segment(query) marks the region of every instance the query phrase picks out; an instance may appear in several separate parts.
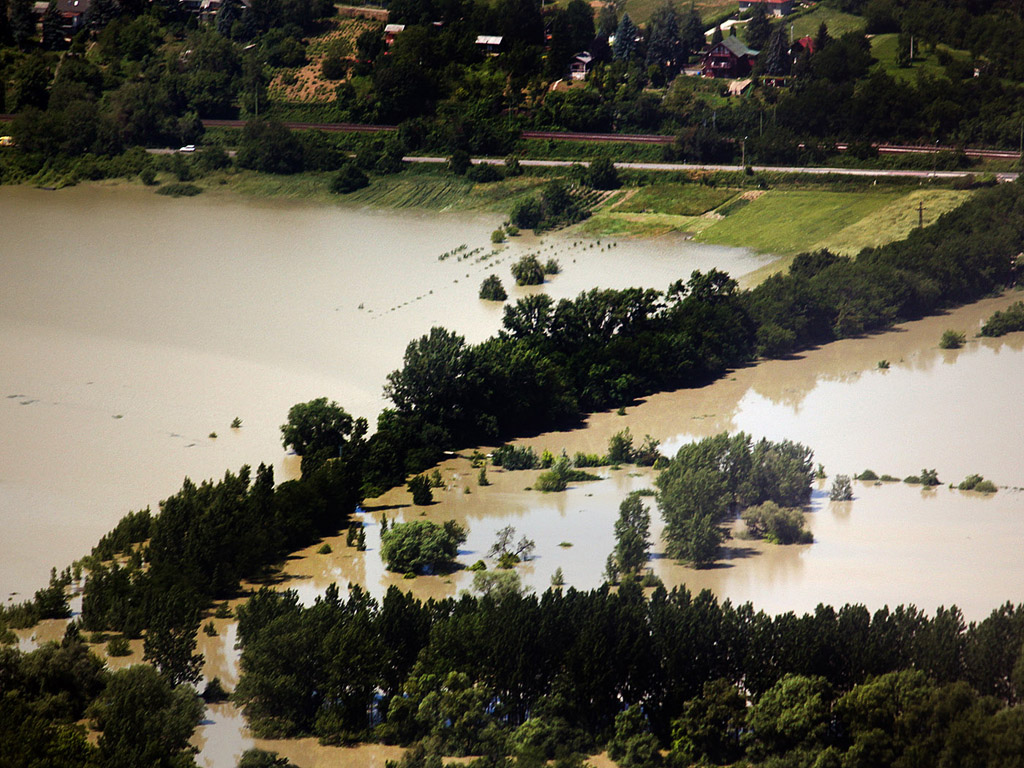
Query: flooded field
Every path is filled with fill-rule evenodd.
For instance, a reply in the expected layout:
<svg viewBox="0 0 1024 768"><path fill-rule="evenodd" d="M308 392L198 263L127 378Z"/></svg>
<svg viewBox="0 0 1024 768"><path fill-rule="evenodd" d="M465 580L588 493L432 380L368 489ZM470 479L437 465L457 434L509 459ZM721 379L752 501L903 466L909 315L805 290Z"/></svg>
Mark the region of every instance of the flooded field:
<svg viewBox="0 0 1024 768"><path fill-rule="evenodd" d="M756 271L766 260L738 250L694 246L679 239L593 242L566 235L522 239L493 255L489 235L498 216L388 213L265 202L158 198L149 192L94 188L49 192L0 188L0 352L0 429L5 438L0 449L0 588L5 600L21 599L43 584L52 565L63 566L81 555L129 509L151 506L180 487L182 477L208 478L248 463L274 462L277 480L295 476L298 460L283 453L278 430L291 404L325 395L371 420L383 405L381 386L411 340L439 323L479 342L500 327L501 306L477 300L479 282L493 269L509 288L508 263L527 251L559 259L564 271L541 289L558 299L591 287L664 286L696 269L722 268L739 277ZM945 485L933 490L902 484L855 484L854 502L829 503L826 482L816 489L808 519L813 545L778 547L733 537L717 567L698 572L661 557L660 518L653 514L654 571L669 586L682 584L772 612L812 610L817 603L914 604L926 611L956 603L969 619L981 619L1002 601L1023 602L1024 472L1019 465L1024 408L1017 383L1024 378L1024 333L997 341L972 339L982 320L1019 297L1009 294L870 338L847 340L788 359L740 369L708 387L656 394L617 413L594 414L583 428L519 441L541 450L604 453L611 435L629 425L637 443L648 433L670 454L686 441L726 431L804 442L831 475L871 469L901 477L934 467ZM367 531L367 552L345 546L345 536L330 537L331 554L319 554L319 543L287 560L280 588L294 588L309 603L331 583L359 582L378 598L393 584L423 597L453 596L472 583L467 571L410 579L385 571L379 556L380 519L457 519L470 533L458 560L467 566L485 555L499 529L509 524L536 542L535 558L517 568L527 588L543 592L560 566L569 585L584 589L600 585L619 503L630 491L653 486L653 472L629 467L598 470L603 478L553 495L529 490L538 472L487 471L492 485L481 487L466 452L440 466L444 485L429 508L414 508L405 488L368 500L359 516ZM300 765L382 765L395 754L382 747L320 748L312 741L253 741L237 711L228 704L212 706L196 737L202 766L226 768L253 743L282 753ZM217 676L231 689L239 676L234 619L215 619L216 636L199 635L207 679ZM953 491L947 485L979 472L1002 487L993 497ZM26 650L63 632L59 621L17 633ZM967 333L968 345L956 351L938 350L937 341L947 327ZM111 661L112 667L139 661L138 642L131 656Z"/></svg>
<svg viewBox="0 0 1024 768"><path fill-rule="evenodd" d="M937 349L937 340L946 327L975 331L979 320L1016 298L1008 295L904 326L882 336L844 341L805 353L799 359L767 362L738 371L706 388L657 394L627 409L624 417L612 412L592 415L584 429L546 434L519 441L537 450L604 453L611 435L629 425L636 442L651 433L671 456L681 443L726 431L800 441L811 447L829 474L855 474L867 468L901 478L934 467L945 485L929 490L902 483L856 483L854 502L829 503L826 481L815 490L807 526L816 539L813 545L783 547L733 538L717 567L699 572L662 558L661 519L653 514L654 572L670 586L682 584L772 612L813 610L818 603L861 602L872 608L911 602L926 611L956 603L969 619L980 619L1004 601L1024 602L1024 561L1018 556L1024 530L1024 475L1018 463L1024 414L1016 383L1024 376L1024 334L997 340L973 340L956 352ZM534 559L518 568L526 585L539 592L547 588L555 568L562 567L567 583L585 590L602 584L605 559L614 547L613 527L620 501L632 490L653 487L653 472L632 467L600 470L602 481L572 484L565 493L544 494L526 489L540 472L489 470L490 486L481 487L467 457L442 464L445 485L429 508L414 507L404 487L366 502L367 553L346 547L344 535L329 539L333 552L322 556L313 545L284 566L291 578L281 586L295 589L309 603L331 583L359 582L379 598L391 584L425 597L451 597L472 584L471 572L406 579L384 569L379 556L379 518L407 520L422 514L437 522L454 518L470 531L459 560L466 566L485 555L497 531L508 524L538 543ZM949 489L970 473L979 473L1003 487L992 496ZM893 361L886 371L876 365L883 354Z"/></svg>
<svg viewBox="0 0 1024 768"><path fill-rule="evenodd" d="M169 200L141 190L88 187L54 191L0 188L0 355L0 432L5 438L0 449L0 594L18 599L44 584L51 566L63 567L82 555L129 510L150 506L179 489L183 478L217 477L246 463L274 462L278 481L295 475L298 461L282 453L279 428L292 404L325 395L372 422L383 405L382 388L387 373L400 366L406 343L440 324L478 342L500 327L501 306L476 298L480 283L493 269L515 297L527 291L511 286L509 263L527 250L560 260L563 272L542 289L559 299L595 286L625 287L636 284L661 288L694 270L716 266L741 276L766 262L739 249L698 247L676 238L619 243L521 237L494 255L488 236L501 219L497 216L379 212L278 202L207 199ZM229 428L235 416L242 420L242 429Z"/></svg>

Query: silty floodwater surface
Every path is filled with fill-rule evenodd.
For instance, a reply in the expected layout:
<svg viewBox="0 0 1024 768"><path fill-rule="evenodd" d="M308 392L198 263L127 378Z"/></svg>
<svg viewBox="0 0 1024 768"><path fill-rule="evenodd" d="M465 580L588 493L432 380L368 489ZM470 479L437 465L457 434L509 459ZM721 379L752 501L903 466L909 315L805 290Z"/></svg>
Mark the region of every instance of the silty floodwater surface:
<svg viewBox="0 0 1024 768"><path fill-rule="evenodd" d="M0 221L4 230L0 311L2 459L0 463L0 588L12 600L42 585L51 565L63 566L82 554L129 509L151 506L180 487L182 477L211 478L246 463L273 462L279 480L295 475L298 460L282 452L278 430L291 404L325 394L370 421L385 404L380 390L388 371L399 366L406 342L440 324L479 342L500 327L501 307L476 299L479 282L493 270L510 287L509 262L527 251L559 259L564 271L541 288L509 290L513 299L536 289L562 299L592 287L664 286L696 269L721 268L742 277L768 260L740 250L695 246L679 238L599 243L565 234L523 239L493 255L488 236L499 216L383 212L215 197L170 201L140 190L93 187L51 192L0 188ZM1019 435L1024 414L1016 385L1024 372L1021 337L970 342L960 351L939 351L936 340L947 327L973 334L983 319L1015 298L1007 295L870 338L842 341L797 357L741 369L708 387L655 395L618 413L594 414L582 429L521 440L539 449L604 452L610 435L628 425L637 440L651 433L669 453L686 441L728 430L811 445L830 474L872 469L901 477L934 466L945 484L977 471L1004 487L994 497L898 484L856 484L854 502L829 503L826 482L817 487L807 519L815 544L782 548L734 537L717 568L696 572L665 559L656 538L652 568L669 586L681 584L773 612L812 610L817 603L914 604L925 610L956 603L974 620L1005 600L1024 601L1024 562L1018 555L1024 531ZM467 458L452 458L441 466L445 486L425 515L437 520L456 518L470 529L460 560L468 565L484 555L498 529L508 524L537 542L536 557L519 568L526 586L540 592L560 566L568 583L584 589L599 585L619 503L629 491L653 485L650 470L599 470L604 479L549 496L526 490L537 473L489 471L491 486L481 487ZM404 488L366 502L367 553L357 553L336 536L326 556L311 547L286 563L283 588L295 588L307 603L334 582L361 582L378 598L391 583L423 596L452 596L471 583L467 573L406 579L384 571L379 556L379 521L418 517ZM392 754L378 748L338 750L303 742L254 742L231 705L220 705L196 735L205 765L227 766L253 742L280 751L305 766L342 763L380 765ZM234 685L238 672L233 620L217 620L217 637L200 636L207 674ZM45 626L19 634L25 648L61 630Z"/></svg>

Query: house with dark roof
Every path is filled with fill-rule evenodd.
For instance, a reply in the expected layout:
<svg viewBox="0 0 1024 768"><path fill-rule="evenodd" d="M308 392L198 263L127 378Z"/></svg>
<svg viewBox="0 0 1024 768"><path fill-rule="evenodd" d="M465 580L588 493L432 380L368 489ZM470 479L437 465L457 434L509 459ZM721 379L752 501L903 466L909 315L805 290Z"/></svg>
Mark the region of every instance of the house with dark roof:
<svg viewBox="0 0 1024 768"><path fill-rule="evenodd" d="M56 8L61 17L61 26L65 33L73 34L84 25L84 17L91 4L91 0L56 0ZM33 4L33 11L36 17L41 20L49 6L48 2L41 0Z"/></svg>
<svg viewBox="0 0 1024 768"><path fill-rule="evenodd" d="M757 5L764 5L766 13L771 16L782 17L791 14L793 11L794 0L739 0L739 10L742 13L751 9Z"/></svg>
<svg viewBox="0 0 1024 768"><path fill-rule="evenodd" d="M754 60L759 52L749 48L735 36L727 36L720 42L711 46L703 57L702 72L703 77L720 78L739 78L748 76L753 69Z"/></svg>

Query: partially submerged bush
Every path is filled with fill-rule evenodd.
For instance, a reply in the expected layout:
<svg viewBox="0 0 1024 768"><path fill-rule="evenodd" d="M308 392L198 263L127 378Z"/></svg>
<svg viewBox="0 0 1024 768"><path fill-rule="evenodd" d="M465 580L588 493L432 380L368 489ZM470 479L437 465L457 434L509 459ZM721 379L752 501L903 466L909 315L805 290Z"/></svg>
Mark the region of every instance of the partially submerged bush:
<svg viewBox="0 0 1024 768"><path fill-rule="evenodd" d="M419 506L423 506L431 504L433 500L430 479L424 475L416 475L407 482L408 489L412 494L413 504Z"/></svg>
<svg viewBox="0 0 1024 768"><path fill-rule="evenodd" d="M875 481L879 479L877 474L870 469L866 469L861 473L855 476L854 479L862 481Z"/></svg>
<svg viewBox="0 0 1024 768"><path fill-rule="evenodd" d="M957 487L960 490L981 492L982 493L993 493L997 491L997 487L991 481L985 480L981 475L973 474L966 477Z"/></svg>
<svg viewBox="0 0 1024 768"><path fill-rule="evenodd" d="M846 475L837 475L834 479L830 492L830 501L849 501L853 499L853 492L850 477Z"/></svg>
<svg viewBox="0 0 1024 768"><path fill-rule="evenodd" d="M176 182L164 185L156 190L157 194L174 197L189 197L198 195L204 190L193 184L181 182Z"/></svg>
<svg viewBox="0 0 1024 768"><path fill-rule="evenodd" d="M964 344L966 339L965 334L951 329L943 333L938 346L943 349L958 349Z"/></svg>
<svg viewBox="0 0 1024 768"><path fill-rule="evenodd" d="M381 556L389 571L413 573L437 570L450 567L458 552L458 546L466 540L466 531L451 519L441 526L426 520L416 520L411 522L394 524L381 538Z"/></svg>
<svg viewBox="0 0 1024 768"><path fill-rule="evenodd" d="M779 544L810 543L813 539L812 534L804 529L804 517L800 509L779 507L775 502L767 501L760 505L749 507L741 515L750 535L756 538L764 538L770 542Z"/></svg>
<svg viewBox="0 0 1024 768"><path fill-rule="evenodd" d="M521 447L506 445L493 450L492 461L494 465L509 470L520 470L533 469L539 467L539 460L533 449L527 446Z"/></svg>
<svg viewBox="0 0 1024 768"><path fill-rule="evenodd" d="M980 335L988 337L997 337L1012 332L1024 330L1024 302L1018 300L1003 311L996 311L981 328Z"/></svg>
<svg viewBox="0 0 1024 768"><path fill-rule="evenodd" d="M537 258L529 254L522 257L512 265L511 271L517 285L538 285L543 283L545 274L544 269Z"/></svg>
<svg viewBox="0 0 1024 768"><path fill-rule="evenodd" d="M106 650L109 657L121 657L131 655L131 650L129 642L127 638L122 636L111 639L107 644Z"/></svg>

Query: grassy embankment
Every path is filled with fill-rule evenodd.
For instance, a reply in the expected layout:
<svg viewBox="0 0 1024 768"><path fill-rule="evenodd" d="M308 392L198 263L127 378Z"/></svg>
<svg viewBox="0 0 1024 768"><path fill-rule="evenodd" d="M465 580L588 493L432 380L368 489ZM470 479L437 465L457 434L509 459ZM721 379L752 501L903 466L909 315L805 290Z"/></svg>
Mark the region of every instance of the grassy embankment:
<svg viewBox="0 0 1024 768"><path fill-rule="evenodd" d="M780 189L763 191L666 183L653 185L622 194L609 202L581 227L589 235L653 235L675 231L688 232L701 242L751 248L760 252L791 256L802 251L826 248L841 254L855 255L861 249L903 238L918 224L918 203L923 204L925 226L964 202L971 192L945 189L925 189L873 188L847 191Z"/></svg>
<svg viewBox="0 0 1024 768"><path fill-rule="evenodd" d="M793 22L793 36L795 40L805 36L816 36L820 26L824 21L831 37L837 38L849 32L863 32L866 22L863 17L845 13L834 8L819 4L815 9L808 13L799 16Z"/></svg>

